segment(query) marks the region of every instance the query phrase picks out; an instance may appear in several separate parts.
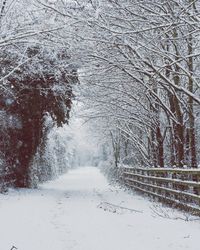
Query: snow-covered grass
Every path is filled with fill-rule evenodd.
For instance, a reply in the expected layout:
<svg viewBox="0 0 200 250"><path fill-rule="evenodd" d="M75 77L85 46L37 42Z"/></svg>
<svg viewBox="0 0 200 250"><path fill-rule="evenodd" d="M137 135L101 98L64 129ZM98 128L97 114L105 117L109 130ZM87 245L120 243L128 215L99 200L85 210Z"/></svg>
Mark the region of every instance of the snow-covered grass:
<svg viewBox="0 0 200 250"><path fill-rule="evenodd" d="M156 203L152 202L146 198L139 196L135 193L122 190L118 187L110 186L98 169L91 167L85 167L75 170L71 170L65 175L54 181L41 185L39 189L33 190L10 190L8 194L4 195L0 195L0 250L10 250L14 245L20 250L116 250L177 250L182 249L199 250L200 220L186 221L183 213L162 207Z"/></svg>

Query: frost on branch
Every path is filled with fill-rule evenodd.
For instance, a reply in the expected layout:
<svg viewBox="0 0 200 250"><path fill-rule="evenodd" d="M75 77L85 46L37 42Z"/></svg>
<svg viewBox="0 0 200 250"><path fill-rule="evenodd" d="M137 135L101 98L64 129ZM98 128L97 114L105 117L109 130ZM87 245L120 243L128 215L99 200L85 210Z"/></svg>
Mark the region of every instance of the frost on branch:
<svg viewBox="0 0 200 250"><path fill-rule="evenodd" d="M1 53L1 57L5 59L1 61L1 75L5 74L4 87L4 91L1 91L1 112L4 112L9 118L5 129L8 139L3 146L3 153L10 170L15 172L16 178L16 185L22 187L29 185L29 177L31 162L39 147L45 147L46 139L48 135L49 126L45 126L45 117L51 116L51 126L55 125L59 127L66 123L68 123L72 100L72 86L77 80L75 69L67 67L67 56L64 51L49 51L43 47L36 46L27 48L24 55L26 59L22 65L18 66L20 51L13 52L12 46L11 46ZM16 62L16 68L12 75L7 76L7 72L15 67Z"/></svg>

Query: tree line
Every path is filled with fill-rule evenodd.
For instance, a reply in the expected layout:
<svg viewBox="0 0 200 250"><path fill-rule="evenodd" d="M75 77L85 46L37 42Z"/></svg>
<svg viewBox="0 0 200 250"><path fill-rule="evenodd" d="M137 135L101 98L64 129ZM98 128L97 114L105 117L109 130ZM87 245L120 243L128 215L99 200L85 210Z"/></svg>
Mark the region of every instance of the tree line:
<svg viewBox="0 0 200 250"><path fill-rule="evenodd" d="M39 165L44 165L48 169L48 162L42 163L47 146L49 132L56 126L59 127L68 122L73 97L72 86L78 81L75 67L69 66L70 56L65 44L64 48L59 43L57 38L60 31L60 21L53 22L55 16L50 18L50 14L47 9L35 1L11 1L2 1L0 21L1 21L0 62L0 114L1 118L0 129L0 147L1 173L13 173L15 180L15 186L20 187L27 187L32 185L33 174L40 180L45 180L52 177L53 170L33 171L33 165L36 161L35 157L39 158ZM57 158L62 158L63 149L61 146L58 151Z"/></svg>
<svg viewBox="0 0 200 250"><path fill-rule="evenodd" d="M200 3L195 0L148 1L144 0L109 0L59 1L37 0L19 1L3 0L0 6L0 41L1 71L0 76L1 154L1 169L9 168L15 170L18 177L17 186L27 186L32 162L35 154L45 148L45 139L52 125L61 126L69 121L69 113L73 97L72 85L80 80L81 84L79 98L85 103L83 115L94 123L96 132L107 145L112 148L113 157L116 167L120 162L133 165L161 167L168 166L182 167L186 166L197 168L199 161L200 140L199 117L200 96L199 71L199 35ZM51 117L51 126L47 128L45 123Z"/></svg>
<svg viewBox="0 0 200 250"><path fill-rule="evenodd" d="M200 6L199 2L194 0L168 1L133 1L125 0L123 1L112 0L108 1L98 1L94 7L94 17L90 19L89 30L89 38L93 43L93 50L89 51L87 68L82 72L83 80L95 88L86 90L86 97L89 91L90 101L85 101L90 111L90 118L96 118L103 133L110 140L116 165L121 161L142 166L167 167L177 166L181 168L185 166L197 168L199 161L199 152L200 148L199 139L200 135L199 124L200 91L199 76L199 22Z"/></svg>

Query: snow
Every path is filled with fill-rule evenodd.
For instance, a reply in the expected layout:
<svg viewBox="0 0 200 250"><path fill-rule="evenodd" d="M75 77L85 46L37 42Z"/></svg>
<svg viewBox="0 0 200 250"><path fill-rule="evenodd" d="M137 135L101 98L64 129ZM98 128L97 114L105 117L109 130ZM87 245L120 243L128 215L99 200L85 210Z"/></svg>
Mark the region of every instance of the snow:
<svg viewBox="0 0 200 250"><path fill-rule="evenodd" d="M21 250L123 250L176 250L180 249L199 250L199 244L200 220L183 220L186 218L194 219L193 217L187 216L181 212L163 207L145 197L140 196L136 193L120 189L119 187L109 185L106 179L97 168L91 167L82 168L71 170L65 175L56 180L41 185L39 189L31 190L24 189L18 190L10 190L8 194L4 195L0 195L0 250L9 250L14 246Z"/></svg>

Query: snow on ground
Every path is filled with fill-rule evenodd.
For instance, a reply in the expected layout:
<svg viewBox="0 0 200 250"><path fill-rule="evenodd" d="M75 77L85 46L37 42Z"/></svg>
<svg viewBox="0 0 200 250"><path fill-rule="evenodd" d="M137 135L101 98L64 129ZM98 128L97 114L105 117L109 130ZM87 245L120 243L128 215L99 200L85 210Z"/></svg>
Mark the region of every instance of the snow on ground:
<svg viewBox="0 0 200 250"><path fill-rule="evenodd" d="M186 221L182 218L186 218L183 213L160 207L146 198L140 196L132 191L131 193L109 185L105 178L98 169L91 167L79 168L81 169L72 170L65 175L55 181L49 182L43 185L37 190L20 190L16 191L12 190L6 195L0 195L0 250L10 250L14 245L19 250L170 250L188 249L191 250L199 250L200 221Z"/></svg>

